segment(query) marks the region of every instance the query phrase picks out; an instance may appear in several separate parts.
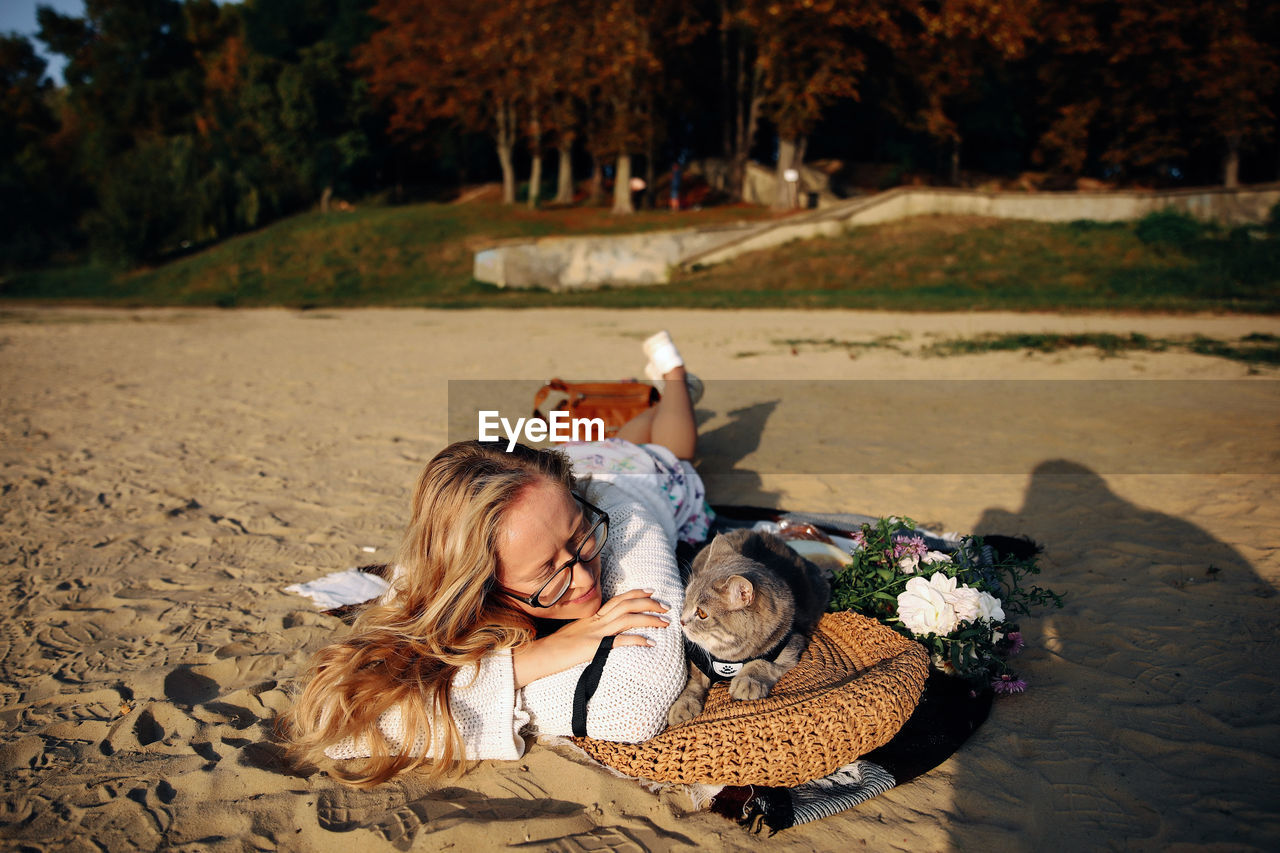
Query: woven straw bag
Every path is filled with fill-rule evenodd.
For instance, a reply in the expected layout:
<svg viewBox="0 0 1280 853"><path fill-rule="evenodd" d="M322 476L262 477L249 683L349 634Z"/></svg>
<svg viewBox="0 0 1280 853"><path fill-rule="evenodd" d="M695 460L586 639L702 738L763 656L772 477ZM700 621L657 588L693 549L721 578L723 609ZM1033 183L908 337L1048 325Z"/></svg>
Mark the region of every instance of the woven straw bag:
<svg viewBox="0 0 1280 853"><path fill-rule="evenodd" d="M724 682L712 688L701 715L640 744L626 744L574 737L574 741L596 760L628 775L660 782L791 787L827 775L889 741L907 721L921 697L928 672L928 657L923 647L870 618L848 612L824 615L801 661L781 678L767 698L748 701L731 700Z"/></svg>

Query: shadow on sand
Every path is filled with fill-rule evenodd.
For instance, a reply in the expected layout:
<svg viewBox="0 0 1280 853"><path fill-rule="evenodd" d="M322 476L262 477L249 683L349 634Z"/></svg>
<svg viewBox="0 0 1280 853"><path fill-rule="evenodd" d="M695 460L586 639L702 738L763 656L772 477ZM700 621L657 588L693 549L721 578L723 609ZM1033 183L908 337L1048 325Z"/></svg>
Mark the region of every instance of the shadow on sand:
<svg viewBox="0 0 1280 853"><path fill-rule="evenodd" d="M1034 469L1020 511L987 510L976 533L1027 533L1047 546L1043 583L1067 595L1066 607L1023 622L1030 647L1020 662L1031 689L1026 695L997 700L989 721L952 760L955 799L948 823L955 849L1095 849L1114 846L1161 849L1175 843L1275 850L1280 841L1280 681L1277 677L1280 618L1274 591L1239 552L1206 529L1123 500L1096 472L1070 461L1044 461ZM1220 478L1196 477L1205 489L1216 487Z"/></svg>

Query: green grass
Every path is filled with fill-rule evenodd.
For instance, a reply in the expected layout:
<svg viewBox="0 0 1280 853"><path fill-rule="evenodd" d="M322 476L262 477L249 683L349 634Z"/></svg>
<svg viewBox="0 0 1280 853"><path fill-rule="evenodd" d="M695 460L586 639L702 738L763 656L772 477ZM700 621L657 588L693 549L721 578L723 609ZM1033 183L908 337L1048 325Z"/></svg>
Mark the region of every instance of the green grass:
<svg viewBox="0 0 1280 853"><path fill-rule="evenodd" d="M1108 333L1008 333L983 335L967 338L959 338L933 342L923 348L924 354L938 356L959 355L1003 351L1018 351L1053 353L1071 349L1094 348L1103 356L1116 356L1125 351L1167 351L1173 342L1166 339L1154 338L1138 333L1119 335Z"/></svg>
<svg viewBox="0 0 1280 853"><path fill-rule="evenodd" d="M1280 310L1280 238L1208 232L1191 246L1177 247L1143 242L1132 225L1087 223L1053 224L968 218L924 217L852 231L845 236L793 244L774 252L766 263L749 256L681 278L678 283L696 294L681 301L702 301L713 293L736 293L737 304L780 304L797 307L840 307L903 310L1045 310L1230 311L1272 313Z"/></svg>
<svg viewBox="0 0 1280 853"><path fill-rule="evenodd" d="M908 339L906 334L894 334L892 335L882 335L866 341L854 341L829 338L801 338L775 339L772 343L796 350L802 347L820 350L845 350L853 357L860 353L875 349L886 349L903 351L903 347L898 344Z"/></svg>
<svg viewBox="0 0 1280 853"><path fill-rule="evenodd" d="M30 273L0 281L0 297L119 305L292 306L548 307L553 306L746 308L755 307L857 308L903 310L1087 310L1280 312L1280 237L1262 230L1169 227L1171 223L1105 224L1089 222L1049 224L962 217L924 217L854 230L843 236L799 242L698 271L676 274L670 285L562 293L498 289L470 279L474 249L499 239L574 233L621 233L765 217L761 209L733 208L680 214L656 211L615 218L598 209L527 210L490 204L367 207L351 213L306 213L152 269L121 274L94 265Z"/></svg>
<svg viewBox="0 0 1280 853"><path fill-rule="evenodd" d="M1280 336L1267 333L1252 333L1231 341L1201 336L1155 337L1139 333L1120 334L1087 332L1083 333L987 333L973 336L926 340L917 346L907 334L881 336L868 340L846 340L831 338L793 338L772 340L772 344L793 350L820 351L844 350L853 358L875 349L889 350L908 356L944 357L999 352L1016 352L1050 354L1071 350L1094 349L1100 358L1118 357L1130 352L1183 352L1218 357L1246 364L1251 368L1280 366ZM736 353L736 357L748 357L764 354L757 352Z"/></svg>
<svg viewBox="0 0 1280 853"><path fill-rule="evenodd" d="M1226 341L1198 335L1188 339L1150 337L1139 333L1120 335L1108 333L1074 333L1070 334L1026 333L993 334L931 342L920 350L924 355L947 356L1002 351L1018 351L1050 353L1073 349L1094 348L1104 357L1114 357L1130 351L1162 352L1179 351L1219 357L1252 365L1280 365L1280 336L1263 333L1255 333L1244 336L1235 341Z"/></svg>
<svg viewBox="0 0 1280 853"><path fill-rule="evenodd" d="M125 305L212 306L230 307L286 305L295 307L412 305L442 307L478 307L489 304L520 305L531 299L554 304L552 293L505 292L471 280L474 248L500 240L577 233L619 233L727 223L770 216L765 209L741 206L691 212L675 217L664 211L645 211L629 217L615 217L600 209L572 208L531 211L524 208L481 203L457 205L426 204L395 207L367 207L344 213L304 213L151 269L121 272L94 264L20 274L0 283L0 297Z"/></svg>

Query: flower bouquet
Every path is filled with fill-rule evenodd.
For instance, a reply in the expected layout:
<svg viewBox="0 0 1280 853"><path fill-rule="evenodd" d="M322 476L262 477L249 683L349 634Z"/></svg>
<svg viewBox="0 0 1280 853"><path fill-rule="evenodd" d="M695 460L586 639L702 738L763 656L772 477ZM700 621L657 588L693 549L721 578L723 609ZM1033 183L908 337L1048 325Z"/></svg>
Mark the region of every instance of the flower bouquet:
<svg viewBox="0 0 1280 853"><path fill-rule="evenodd" d="M1034 555L1024 557L997 554L977 536L963 537L953 553L931 550L911 519L892 517L864 525L855 535L851 563L835 573L830 610L852 610L874 618L925 646L936 669L1004 693L1022 693L1027 685L1010 667L1007 660L1022 650L1023 642L1017 624L1008 620L1011 614L1030 615L1033 607L1048 605L1062 606L1061 595L1040 587L1023 585L1027 576L1040 573Z"/></svg>

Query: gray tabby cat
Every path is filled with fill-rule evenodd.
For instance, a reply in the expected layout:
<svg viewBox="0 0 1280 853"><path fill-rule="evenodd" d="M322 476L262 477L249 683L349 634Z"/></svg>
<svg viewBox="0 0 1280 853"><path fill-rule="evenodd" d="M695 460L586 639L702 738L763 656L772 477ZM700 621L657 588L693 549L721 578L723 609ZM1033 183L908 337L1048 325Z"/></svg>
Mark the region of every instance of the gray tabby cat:
<svg viewBox="0 0 1280 853"><path fill-rule="evenodd" d="M776 535L746 530L737 530L718 536L694 558L681 618L689 661L689 681L667 716L672 727L693 718L701 711L712 682L729 679L729 694L737 700L765 698L781 676L798 662L830 598L829 574L794 552Z"/></svg>

